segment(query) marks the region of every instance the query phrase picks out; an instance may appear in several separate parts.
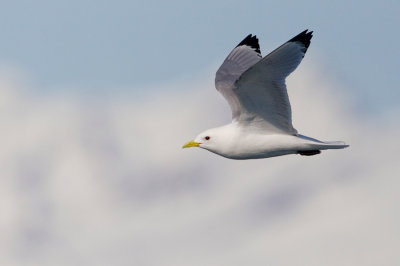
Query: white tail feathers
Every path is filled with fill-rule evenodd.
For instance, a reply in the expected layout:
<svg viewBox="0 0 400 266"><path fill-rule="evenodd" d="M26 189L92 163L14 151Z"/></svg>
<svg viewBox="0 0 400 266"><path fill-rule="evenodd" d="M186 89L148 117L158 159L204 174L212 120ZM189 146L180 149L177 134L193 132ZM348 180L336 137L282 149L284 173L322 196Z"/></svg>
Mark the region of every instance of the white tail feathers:
<svg viewBox="0 0 400 266"><path fill-rule="evenodd" d="M327 148L328 149L340 149L345 148L350 146L345 143L346 142L340 141L326 141L328 142L323 142Z"/></svg>

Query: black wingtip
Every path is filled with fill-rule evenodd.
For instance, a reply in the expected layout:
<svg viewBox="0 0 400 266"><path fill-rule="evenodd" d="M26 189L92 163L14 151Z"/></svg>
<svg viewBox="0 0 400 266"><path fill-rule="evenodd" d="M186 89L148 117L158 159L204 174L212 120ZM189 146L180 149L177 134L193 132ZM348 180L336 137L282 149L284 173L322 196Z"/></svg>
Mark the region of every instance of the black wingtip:
<svg viewBox="0 0 400 266"><path fill-rule="evenodd" d="M308 29L302 32L288 41L289 42L299 42L301 43L305 46L306 50L309 46L310 45L313 31L308 32Z"/></svg>
<svg viewBox="0 0 400 266"><path fill-rule="evenodd" d="M246 38L241 41L236 47L244 45L248 46L252 48L258 53L260 54L260 50L259 41L256 35L249 34Z"/></svg>

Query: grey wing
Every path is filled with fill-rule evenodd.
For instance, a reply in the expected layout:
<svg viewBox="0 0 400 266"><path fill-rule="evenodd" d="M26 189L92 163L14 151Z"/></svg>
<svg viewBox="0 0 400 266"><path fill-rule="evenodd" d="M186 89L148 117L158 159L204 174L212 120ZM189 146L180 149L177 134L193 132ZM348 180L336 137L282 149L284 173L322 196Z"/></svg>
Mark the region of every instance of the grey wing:
<svg viewBox="0 0 400 266"><path fill-rule="evenodd" d="M221 66L218 70L216 74L215 82L216 88L225 98L228 102L231 108L232 112L232 118L234 119L240 115L241 111L239 100L233 90L235 83L240 76L248 69L255 64L261 60L261 56L260 49L257 37L250 34L237 45L226 58Z"/></svg>
<svg viewBox="0 0 400 266"><path fill-rule="evenodd" d="M293 38L269 54L242 74L235 83L233 90L237 102L240 107L236 119L240 123L251 123L252 128L257 128L265 130L290 134L296 134L297 132L292 125L291 109L286 88L285 81L286 77L297 68L309 47L312 36L312 32L306 30Z"/></svg>

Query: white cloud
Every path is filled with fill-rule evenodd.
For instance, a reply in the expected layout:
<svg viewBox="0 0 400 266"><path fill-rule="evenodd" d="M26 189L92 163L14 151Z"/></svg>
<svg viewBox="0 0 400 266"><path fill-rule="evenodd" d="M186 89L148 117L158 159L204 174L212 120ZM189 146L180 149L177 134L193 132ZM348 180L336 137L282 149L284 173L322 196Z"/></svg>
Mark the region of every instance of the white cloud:
<svg viewBox="0 0 400 266"><path fill-rule="evenodd" d="M229 107L213 88L212 80L185 82L152 88L145 94L134 93L94 99L77 95L39 96L26 85L19 85L5 77L0 78L0 108L2 115L0 202L2 213L0 220L0 265L359 265L399 265L400 257L395 249L399 244L399 215L397 209L400 166L397 162L399 128L393 114L386 121L356 113L354 95L345 91L338 82L306 63L289 80L289 92L294 113L294 124L300 133L325 140L345 140L352 146L345 150L324 152L320 155L311 157L289 156L264 160L242 161L228 160L199 149L181 150L182 144L205 129L229 122Z"/></svg>

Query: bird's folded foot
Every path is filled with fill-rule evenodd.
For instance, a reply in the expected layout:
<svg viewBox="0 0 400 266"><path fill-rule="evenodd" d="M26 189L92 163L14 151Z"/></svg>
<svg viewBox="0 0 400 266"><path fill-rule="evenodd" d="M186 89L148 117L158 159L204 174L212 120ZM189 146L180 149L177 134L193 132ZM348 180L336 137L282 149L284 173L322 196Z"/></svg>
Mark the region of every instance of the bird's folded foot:
<svg viewBox="0 0 400 266"><path fill-rule="evenodd" d="M321 151L319 150L307 150L303 151L298 151L298 155L299 154L303 156L311 156L316 155L321 153Z"/></svg>

